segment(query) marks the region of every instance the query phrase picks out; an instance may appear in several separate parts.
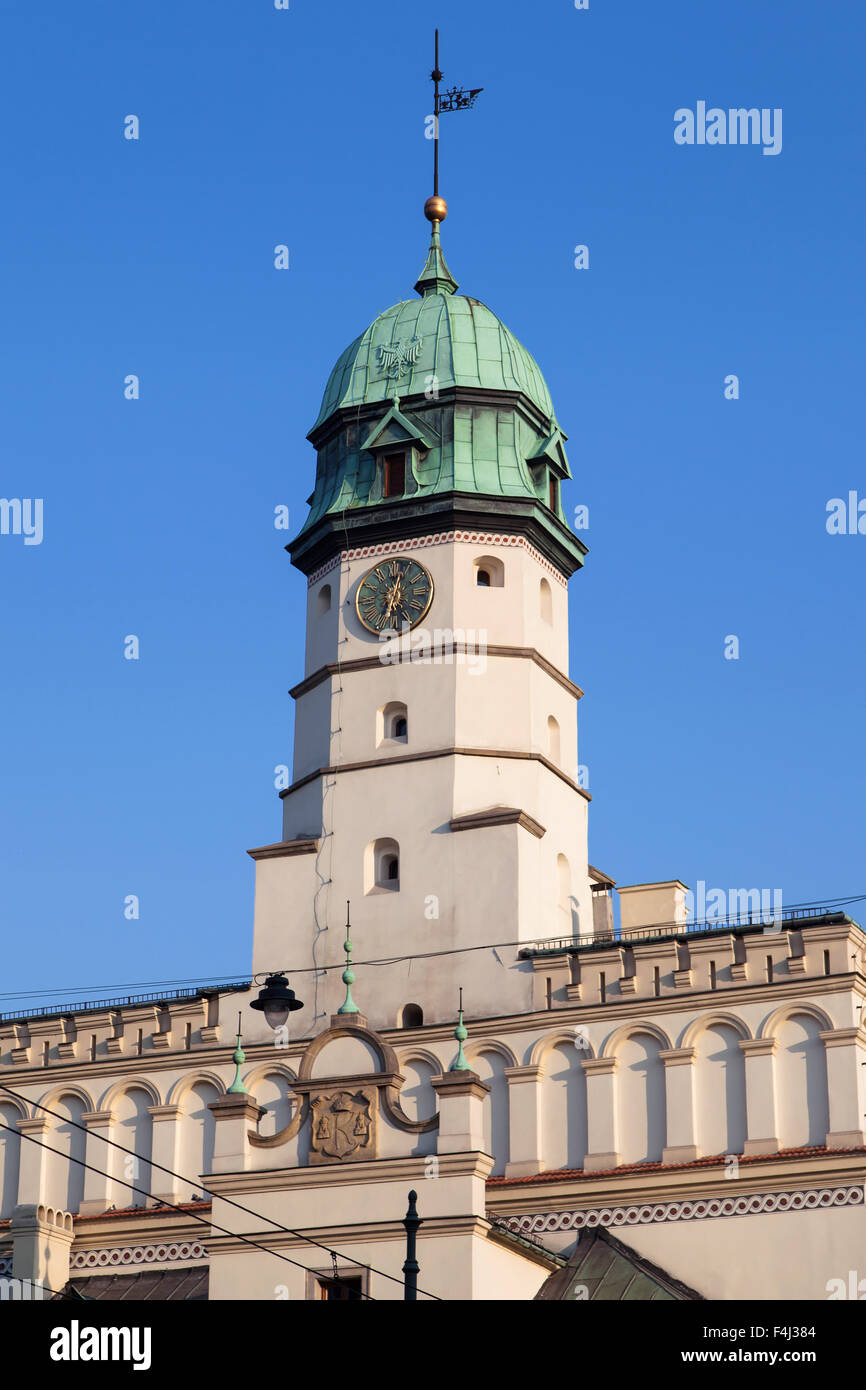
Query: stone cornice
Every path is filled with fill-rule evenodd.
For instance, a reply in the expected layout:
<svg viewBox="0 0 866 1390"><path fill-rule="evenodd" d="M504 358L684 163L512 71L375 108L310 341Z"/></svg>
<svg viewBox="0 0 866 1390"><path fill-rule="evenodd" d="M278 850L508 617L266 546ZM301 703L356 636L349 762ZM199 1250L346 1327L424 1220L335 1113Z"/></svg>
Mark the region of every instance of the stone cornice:
<svg viewBox="0 0 866 1390"><path fill-rule="evenodd" d="M589 549L579 537L535 495L508 496L455 491L427 493L326 513L285 547L294 565L308 576L347 549L362 549L370 545L423 544L425 537L454 531L462 533L496 533L525 540L566 580L580 568Z"/></svg>
<svg viewBox="0 0 866 1390"><path fill-rule="evenodd" d="M425 1155L353 1161L349 1166L338 1162L311 1167L252 1170L238 1173L208 1175L207 1188L214 1198L252 1192L287 1191L297 1188L328 1187L369 1183L425 1181L429 1166ZM438 1155L438 1179L457 1177L473 1177L486 1181L494 1161L490 1156L474 1151L464 1153Z"/></svg>
<svg viewBox="0 0 866 1390"><path fill-rule="evenodd" d="M687 1200L710 1196L749 1195L809 1187L862 1186L866 1177L866 1150L845 1150L834 1154L809 1152L738 1160L737 1177L725 1177L730 1168L730 1158L722 1154L715 1163L700 1162L679 1166L647 1165L645 1171L622 1167L602 1174L570 1174L561 1178L495 1179L487 1183L487 1209L500 1216L519 1210L539 1212L571 1208L586 1209Z"/></svg>
<svg viewBox="0 0 866 1390"><path fill-rule="evenodd" d="M863 1187L839 1186L799 1188L749 1193L731 1190L731 1184L726 1192L669 1202L646 1202L614 1205L599 1209L575 1208L541 1213L531 1211L505 1218L508 1228L527 1238L550 1232L577 1231L599 1227L612 1229L675 1221L679 1224L690 1221L736 1217L779 1212L829 1209L864 1205Z"/></svg>
<svg viewBox="0 0 866 1390"><path fill-rule="evenodd" d="M499 1017L467 1018L471 1039L500 1038L506 1034L542 1034L576 1024L606 1020L621 1022L667 1014L723 1009L756 1002L777 1003L798 999L848 993L866 998L866 979L854 972L835 976L807 976L784 982L733 985L709 990L625 999L615 996L606 1003L578 1004ZM189 1071L231 1065L233 1045L186 1049L179 1048L162 1054L120 1056L92 1061L88 1058L73 1063L20 1067L0 1066L0 1080L32 1101L32 1090L43 1093L59 1081L81 1080L88 1075L106 1079L177 1070ZM383 1028L377 1031L383 1039L402 1051L417 1045L453 1041L453 1020L416 1029ZM280 1060L294 1066L313 1038L309 1035L292 1040L287 1048L280 1048ZM244 1044L247 1063L266 1061L275 1054L272 1041Z"/></svg>
<svg viewBox="0 0 866 1390"><path fill-rule="evenodd" d="M449 746L443 748L428 750L415 753L394 755L321 767L307 774L279 793L280 798L284 799L317 779L359 771L457 756L525 760L538 762L561 780L586 801L592 801L591 794L577 785L565 772L546 757L538 752L515 749L497 749L478 747Z"/></svg>
<svg viewBox="0 0 866 1390"><path fill-rule="evenodd" d="M488 810L452 818L449 823L450 831L457 832L515 824L525 829L537 838L543 838L547 830L541 824L527 813L519 809L499 806Z"/></svg>
<svg viewBox="0 0 866 1390"><path fill-rule="evenodd" d="M290 697L296 700L330 678L382 668L383 664L378 656L357 658L341 663L332 662L318 668L289 690ZM485 654L490 657L530 660L578 700L583 697L584 692L535 648L490 644L485 647ZM442 645L442 655L474 654L477 648L462 641ZM417 664L408 660L396 664L405 665Z"/></svg>
<svg viewBox="0 0 866 1390"><path fill-rule="evenodd" d="M681 1048L663 1049L659 1051L658 1056L667 1066L684 1065L692 1065L696 1058L696 1049L692 1047L679 1047Z"/></svg>
<svg viewBox="0 0 866 1390"><path fill-rule="evenodd" d="M278 842L248 850L247 854L256 861L274 858L317 853L320 845L319 839L311 837L282 842Z"/></svg>
<svg viewBox="0 0 866 1390"><path fill-rule="evenodd" d="M304 1262L312 1268L330 1272L330 1263L327 1250L318 1251L308 1243L313 1240L330 1247L336 1245L340 1247L373 1241L399 1241L405 1248L406 1234L402 1221L354 1223L350 1226L336 1226L300 1228L297 1237L275 1228L265 1228L245 1233L273 1250L300 1248L306 1251ZM469 1214L464 1216L423 1216L419 1238L454 1235L490 1236L491 1224L486 1218ZM218 1233L205 1234L207 1249L212 1256L246 1252L249 1248L247 1243L235 1236ZM423 1287L423 1269L419 1280ZM359 1164L352 1164L356 1171ZM321 1262L316 1264L317 1255Z"/></svg>

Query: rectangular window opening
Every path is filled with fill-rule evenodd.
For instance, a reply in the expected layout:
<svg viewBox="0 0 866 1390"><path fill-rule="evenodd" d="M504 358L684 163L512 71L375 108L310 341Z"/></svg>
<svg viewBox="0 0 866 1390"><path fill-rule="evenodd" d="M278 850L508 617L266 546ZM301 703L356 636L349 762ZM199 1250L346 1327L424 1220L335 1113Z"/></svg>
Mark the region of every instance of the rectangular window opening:
<svg viewBox="0 0 866 1390"><path fill-rule="evenodd" d="M405 489L405 453L385 455L384 462L383 497L403 496Z"/></svg>
<svg viewBox="0 0 866 1390"><path fill-rule="evenodd" d="M771 955L766 956L766 974L767 982L772 983L773 981L773 959Z"/></svg>
<svg viewBox="0 0 866 1390"><path fill-rule="evenodd" d="M360 1300L362 1296L362 1277L346 1275L340 1277L336 1280L323 1277L318 1278L319 1299L345 1301Z"/></svg>
<svg viewBox="0 0 866 1390"><path fill-rule="evenodd" d="M600 1002L605 1003L606 1001L606 979L605 972L600 972Z"/></svg>
<svg viewBox="0 0 866 1390"><path fill-rule="evenodd" d="M830 955L829 950L824 950L823 956L824 964L824 975L830 975L831 971L830 966Z"/></svg>
<svg viewBox="0 0 866 1390"><path fill-rule="evenodd" d="M654 966L654 993L656 997L660 996L660 966Z"/></svg>
<svg viewBox="0 0 866 1390"><path fill-rule="evenodd" d="M717 981L716 976L716 967L715 963L712 959L709 964L710 976L710 986L711 990L715 990Z"/></svg>

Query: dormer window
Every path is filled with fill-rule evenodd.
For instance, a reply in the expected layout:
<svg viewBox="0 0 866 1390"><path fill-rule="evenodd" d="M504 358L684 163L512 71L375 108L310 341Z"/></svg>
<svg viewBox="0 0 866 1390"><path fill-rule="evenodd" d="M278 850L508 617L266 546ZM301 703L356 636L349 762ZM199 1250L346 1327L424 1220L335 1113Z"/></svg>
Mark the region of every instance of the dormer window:
<svg viewBox="0 0 866 1390"><path fill-rule="evenodd" d="M558 509L558 480L552 472L549 476L549 506L551 511L556 513Z"/></svg>
<svg viewBox="0 0 866 1390"><path fill-rule="evenodd" d="M383 462L383 498L401 496L405 493L405 478L406 472L404 452L385 455Z"/></svg>

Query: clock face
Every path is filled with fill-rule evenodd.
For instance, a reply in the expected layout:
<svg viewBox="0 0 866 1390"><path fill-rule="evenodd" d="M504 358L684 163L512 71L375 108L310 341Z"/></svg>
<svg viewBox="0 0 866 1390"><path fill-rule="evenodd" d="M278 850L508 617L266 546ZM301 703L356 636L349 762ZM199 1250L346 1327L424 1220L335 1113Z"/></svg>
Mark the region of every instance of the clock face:
<svg viewBox="0 0 866 1390"><path fill-rule="evenodd" d="M428 571L414 559L394 558L380 562L365 575L357 590L356 609L360 622L371 632L377 633L387 630L399 630L406 626L412 628L424 618L431 604L433 595L433 580Z"/></svg>

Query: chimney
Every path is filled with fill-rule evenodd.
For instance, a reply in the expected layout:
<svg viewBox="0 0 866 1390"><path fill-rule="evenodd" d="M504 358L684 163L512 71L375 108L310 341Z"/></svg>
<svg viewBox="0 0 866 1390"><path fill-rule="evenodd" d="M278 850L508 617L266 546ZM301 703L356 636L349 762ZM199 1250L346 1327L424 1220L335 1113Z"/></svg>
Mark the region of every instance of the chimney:
<svg viewBox="0 0 866 1390"><path fill-rule="evenodd" d="M687 919L686 898L687 886L678 880L672 880L619 887L621 933L624 938L631 934L640 934L651 928L669 929L686 925Z"/></svg>

